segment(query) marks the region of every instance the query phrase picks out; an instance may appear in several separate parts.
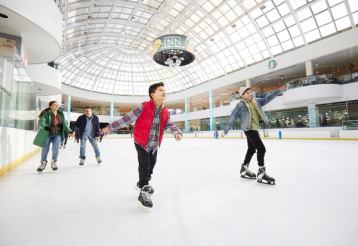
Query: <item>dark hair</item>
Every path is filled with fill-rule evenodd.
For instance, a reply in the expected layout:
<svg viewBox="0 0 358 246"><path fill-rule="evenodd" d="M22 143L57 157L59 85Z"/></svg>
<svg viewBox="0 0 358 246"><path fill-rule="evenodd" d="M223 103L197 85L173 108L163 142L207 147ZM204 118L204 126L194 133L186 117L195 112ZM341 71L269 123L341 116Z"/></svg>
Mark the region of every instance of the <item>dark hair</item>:
<svg viewBox="0 0 358 246"><path fill-rule="evenodd" d="M84 109L89 109L93 110L94 109L90 106L85 106Z"/></svg>
<svg viewBox="0 0 358 246"><path fill-rule="evenodd" d="M162 86L163 87L164 87L164 83L162 82L158 82L160 83L157 83L150 85L149 90L149 95L152 100L152 98L151 93L155 93L155 92L157 88Z"/></svg>
<svg viewBox="0 0 358 246"><path fill-rule="evenodd" d="M51 106L58 101L50 101L48 105L49 105L49 107L41 111L40 116L39 114L40 119L45 113L49 111Z"/></svg>

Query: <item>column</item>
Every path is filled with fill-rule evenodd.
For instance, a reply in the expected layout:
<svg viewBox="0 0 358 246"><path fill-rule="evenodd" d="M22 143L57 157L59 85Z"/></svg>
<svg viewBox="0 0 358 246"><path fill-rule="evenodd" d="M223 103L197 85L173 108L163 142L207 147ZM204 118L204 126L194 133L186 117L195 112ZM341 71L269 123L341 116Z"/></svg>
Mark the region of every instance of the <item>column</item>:
<svg viewBox="0 0 358 246"><path fill-rule="evenodd" d="M209 123L209 130L212 131L215 129L214 123L213 112L214 105L213 104L214 99L213 96L212 90L209 90L209 116L210 114Z"/></svg>
<svg viewBox="0 0 358 246"><path fill-rule="evenodd" d="M112 101L110 105L110 122L114 121L113 120L114 112L114 102Z"/></svg>
<svg viewBox="0 0 358 246"><path fill-rule="evenodd" d="M319 119L317 106L313 103L308 103L308 111L309 123L309 127L319 127Z"/></svg>
<svg viewBox="0 0 358 246"><path fill-rule="evenodd" d="M245 83L245 87L251 87L251 80L250 79L246 79Z"/></svg>
<svg viewBox="0 0 358 246"><path fill-rule="evenodd" d="M68 124L70 124L71 118L71 95L68 95L67 98L67 103L66 101L67 107L67 118Z"/></svg>
<svg viewBox="0 0 358 246"><path fill-rule="evenodd" d="M308 61L306 61L305 64L306 72L306 76L310 76L313 75L313 68L312 61L310 60Z"/></svg>
<svg viewBox="0 0 358 246"><path fill-rule="evenodd" d="M251 80L250 79L246 79L245 83L245 87L247 87L251 88ZM252 91L254 99L255 97L256 99L256 92L254 91Z"/></svg>
<svg viewBox="0 0 358 246"><path fill-rule="evenodd" d="M185 118L185 129L186 131L190 131L190 127L188 118L188 114L190 111L190 105L189 98L185 97L184 99L185 107L184 120Z"/></svg>

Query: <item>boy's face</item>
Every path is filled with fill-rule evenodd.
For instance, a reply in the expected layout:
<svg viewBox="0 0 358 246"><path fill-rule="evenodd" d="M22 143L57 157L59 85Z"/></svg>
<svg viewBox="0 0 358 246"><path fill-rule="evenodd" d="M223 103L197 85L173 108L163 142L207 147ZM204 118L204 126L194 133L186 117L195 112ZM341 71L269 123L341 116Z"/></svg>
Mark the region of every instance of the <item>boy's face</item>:
<svg viewBox="0 0 358 246"><path fill-rule="evenodd" d="M252 90L250 89L243 94L243 98L246 100L252 100L253 96L252 94Z"/></svg>
<svg viewBox="0 0 358 246"><path fill-rule="evenodd" d="M154 93L151 93L152 99L155 101L164 101L166 98L165 88L162 86L158 86L160 87L157 87Z"/></svg>

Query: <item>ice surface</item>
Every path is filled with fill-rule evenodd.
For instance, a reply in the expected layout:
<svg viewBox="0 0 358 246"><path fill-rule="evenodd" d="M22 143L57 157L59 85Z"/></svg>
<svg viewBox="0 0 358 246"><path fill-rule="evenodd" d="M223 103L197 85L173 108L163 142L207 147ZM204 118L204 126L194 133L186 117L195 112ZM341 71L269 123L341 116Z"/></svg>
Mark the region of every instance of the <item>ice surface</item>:
<svg viewBox="0 0 358 246"><path fill-rule="evenodd" d="M134 188L138 178L136 153L132 139L106 139L99 145L104 164L97 165L92 147L87 145L87 160L83 167L78 166L79 146L71 141L66 149L60 151L59 169L56 173L48 167L40 175L35 171L39 163L39 155L24 163L16 170L0 179L0 246L67 246L71 245L88 246L94 245L147 246L232 246L261 245L270 246L335 245L358 246L358 163L357 159L358 141L329 141L263 140L267 148L266 159L267 173L277 179L275 187L240 178L239 172L246 150L246 141L239 139L184 139L179 142L166 138L158 154L158 160L151 184L156 191L152 198L154 205L152 213L146 213L137 207L138 192ZM250 167L251 171L257 172L256 154Z"/></svg>

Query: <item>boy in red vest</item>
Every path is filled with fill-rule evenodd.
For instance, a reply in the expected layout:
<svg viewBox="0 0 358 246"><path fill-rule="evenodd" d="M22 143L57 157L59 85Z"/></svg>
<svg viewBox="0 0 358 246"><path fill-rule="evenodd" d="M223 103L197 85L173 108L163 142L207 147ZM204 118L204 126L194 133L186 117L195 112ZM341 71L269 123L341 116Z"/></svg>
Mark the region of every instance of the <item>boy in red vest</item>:
<svg viewBox="0 0 358 246"><path fill-rule="evenodd" d="M147 210L151 209L153 206L150 195L154 193L154 189L149 184L154 167L156 163L157 151L161 143L165 130L169 128L172 133L174 134L177 141L181 140L182 136L182 131L174 125L169 116L168 110L163 103L166 97L166 95L163 82L154 84L149 87L149 91L150 101L144 102L139 106L120 119L112 123L102 130L104 133L108 133L120 128L126 127L135 122L134 131L134 139L135 145L138 155L139 169L139 180L137 183L137 188L141 191L138 198L141 207Z"/></svg>

